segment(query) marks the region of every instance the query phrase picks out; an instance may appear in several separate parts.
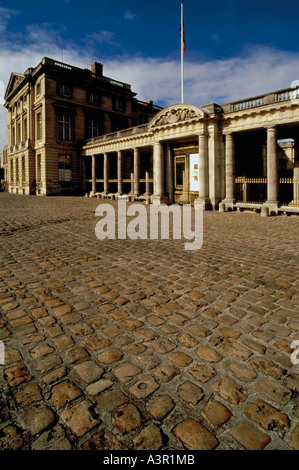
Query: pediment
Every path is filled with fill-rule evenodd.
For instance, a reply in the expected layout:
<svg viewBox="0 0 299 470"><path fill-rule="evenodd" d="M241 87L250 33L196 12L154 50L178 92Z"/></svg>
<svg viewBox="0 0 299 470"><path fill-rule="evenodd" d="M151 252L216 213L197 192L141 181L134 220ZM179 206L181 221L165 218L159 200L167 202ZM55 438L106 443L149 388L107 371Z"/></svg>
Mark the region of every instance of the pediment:
<svg viewBox="0 0 299 470"><path fill-rule="evenodd" d="M153 128L181 123L186 121L190 121L202 119L207 115L207 111L192 105L184 104L176 104L167 107L162 110L157 114L153 118L149 125L149 128Z"/></svg>
<svg viewBox="0 0 299 470"><path fill-rule="evenodd" d="M25 77L24 74L12 73L9 80L5 95L5 101L11 93L15 90Z"/></svg>

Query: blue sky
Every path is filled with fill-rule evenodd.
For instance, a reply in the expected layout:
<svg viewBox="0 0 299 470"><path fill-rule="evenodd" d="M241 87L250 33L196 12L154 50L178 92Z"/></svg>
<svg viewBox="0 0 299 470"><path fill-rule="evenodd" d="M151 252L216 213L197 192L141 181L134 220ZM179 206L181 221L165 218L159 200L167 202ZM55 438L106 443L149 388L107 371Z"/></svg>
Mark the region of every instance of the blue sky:
<svg viewBox="0 0 299 470"><path fill-rule="evenodd" d="M46 56L77 66L89 68L94 59L104 63L104 75L130 83L140 99L151 99L163 106L180 101L180 10L181 0L44 0L0 0L0 102L3 102L3 91L6 87L11 72L24 72L28 67L35 66ZM187 48L184 58L185 70L185 101L198 106L212 102L223 103L290 86L292 81L299 79L299 2L270 0L216 0L212 1L194 0L184 0L184 18ZM5 110L0 109L0 148L5 144L6 124Z"/></svg>

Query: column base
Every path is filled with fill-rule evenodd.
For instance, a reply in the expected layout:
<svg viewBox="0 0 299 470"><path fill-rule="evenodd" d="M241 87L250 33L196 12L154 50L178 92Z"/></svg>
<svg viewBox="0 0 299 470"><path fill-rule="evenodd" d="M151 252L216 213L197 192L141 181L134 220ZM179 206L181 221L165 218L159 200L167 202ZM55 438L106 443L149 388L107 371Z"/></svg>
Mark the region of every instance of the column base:
<svg viewBox="0 0 299 470"><path fill-rule="evenodd" d="M278 206L279 202L277 201L266 201L264 205L265 206L267 207L268 211L268 215L277 215L278 213Z"/></svg>
<svg viewBox="0 0 299 470"><path fill-rule="evenodd" d="M168 204L172 205L173 203L174 205L174 198L173 194L169 194L168 197Z"/></svg>
<svg viewBox="0 0 299 470"><path fill-rule="evenodd" d="M157 205L166 204L168 203L168 197L166 196L153 195L152 198L152 203Z"/></svg>
<svg viewBox="0 0 299 470"><path fill-rule="evenodd" d="M199 198L199 197L194 200L194 206L199 205L203 205L203 210L208 210L212 208L211 201L207 198Z"/></svg>
<svg viewBox="0 0 299 470"><path fill-rule="evenodd" d="M234 207L234 205L236 201L235 199L230 199L226 198L220 202L219 206L219 210L220 212L233 211Z"/></svg>

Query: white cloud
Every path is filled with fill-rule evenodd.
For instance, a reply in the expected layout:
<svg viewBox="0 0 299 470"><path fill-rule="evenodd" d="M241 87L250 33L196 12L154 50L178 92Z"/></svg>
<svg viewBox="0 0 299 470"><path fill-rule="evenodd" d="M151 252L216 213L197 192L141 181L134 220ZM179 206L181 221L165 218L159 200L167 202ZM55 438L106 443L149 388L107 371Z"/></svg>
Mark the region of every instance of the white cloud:
<svg viewBox="0 0 299 470"><path fill-rule="evenodd" d="M106 58L95 55L92 43L113 40L113 33L102 31L90 34L85 40L85 48L80 48L76 45L69 42L64 43L58 31L52 30L50 25L44 24L42 26L32 25L27 29L27 38L16 38L15 42L4 42L0 50L0 80L7 85L11 72L24 72L27 68L36 66L41 60L45 56L83 68L89 67L94 60L98 60L104 64L104 75L132 84L132 90L138 93L137 97L142 100L150 99L163 106L180 102L180 61L168 58L140 57L129 57ZM262 46L248 47L241 56L219 60L201 61L193 59L186 52L185 57L185 102L199 106L214 102L219 104L289 87L293 81L299 79L299 53L293 53ZM6 111L2 108L0 114L0 151L7 141L7 132Z"/></svg>
<svg viewBox="0 0 299 470"><path fill-rule="evenodd" d="M4 102L5 87L4 83L1 79L0 81L0 105L3 105L5 101Z"/></svg>
<svg viewBox="0 0 299 470"><path fill-rule="evenodd" d="M214 102L221 104L231 101L241 99L291 86L291 82L299 77L299 54L262 47L248 49L242 57L235 57L219 60L200 62L185 60L185 81L184 85L185 101L198 106ZM104 73L132 84L133 91L137 91L140 99L152 99L166 105L180 101L180 61L149 58L127 58L122 60L109 60L104 62Z"/></svg>
<svg viewBox="0 0 299 470"><path fill-rule="evenodd" d="M137 16L136 14L131 12L132 11L126 11L124 14L124 18L127 20L134 20Z"/></svg>
<svg viewBox="0 0 299 470"><path fill-rule="evenodd" d="M15 16L16 16L20 13L17 10L13 9L6 8L0 7L0 33L3 33L6 29L7 24L9 20Z"/></svg>
<svg viewBox="0 0 299 470"><path fill-rule="evenodd" d="M106 31L102 30L102 31L90 33L87 37L82 40L86 45L93 46L97 44L113 44L114 42L114 36L115 36L114 32L110 31Z"/></svg>

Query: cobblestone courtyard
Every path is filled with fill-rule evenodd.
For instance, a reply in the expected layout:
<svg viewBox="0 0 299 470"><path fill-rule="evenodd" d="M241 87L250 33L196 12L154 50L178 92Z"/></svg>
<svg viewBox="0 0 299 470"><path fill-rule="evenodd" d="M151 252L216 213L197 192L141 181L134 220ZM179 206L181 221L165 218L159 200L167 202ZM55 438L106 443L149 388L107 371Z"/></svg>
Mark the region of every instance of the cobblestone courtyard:
<svg viewBox="0 0 299 470"><path fill-rule="evenodd" d="M38 198L1 193L0 338L5 344L5 364L0 365L0 449L28 449L37 450L60 449L138 450L235 449L299 450L299 366L291 363L291 342L299 338L298 216L263 217L254 213L204 213L204 242L201 251L184 251L184 240L98 240L95 236L97 199L68 197Z"/></svg>

